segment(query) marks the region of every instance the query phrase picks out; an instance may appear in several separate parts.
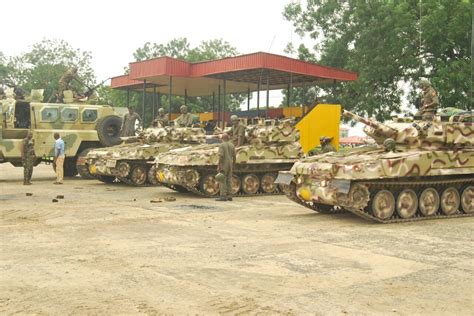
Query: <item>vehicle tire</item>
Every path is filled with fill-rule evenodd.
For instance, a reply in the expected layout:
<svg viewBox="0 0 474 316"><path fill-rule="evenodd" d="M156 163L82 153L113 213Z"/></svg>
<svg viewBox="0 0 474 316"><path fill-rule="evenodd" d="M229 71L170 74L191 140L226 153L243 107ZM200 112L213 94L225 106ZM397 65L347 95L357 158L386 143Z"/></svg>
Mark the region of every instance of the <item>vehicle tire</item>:
<svg viewBox="0 0 474 316"><path fill-rule="evenodd" d="M76 168L81 178L90 180L91 179L95 179L95 177L90 174L89 167L86 163L85 163L80 160L84 159L88 152L95 148L87 148L82 151L79 154L76 161Z"/></svg>
<svg viewBox="0 0 474 316"><path fill-rule="evenodd" d="M102 145L106 147L117 145L121 143L120 135L122 120L119 116L111 115L101 118L97 123L96 128L99 140Z"/></svg>
<svg viewBox="0 0 474 316"><path fill-rule="evenodd" d="M67 177L73 177L77 175L78 173L77 169L76 168L76 159L74 158L66 158L64 162L64 176Z"/></svg>

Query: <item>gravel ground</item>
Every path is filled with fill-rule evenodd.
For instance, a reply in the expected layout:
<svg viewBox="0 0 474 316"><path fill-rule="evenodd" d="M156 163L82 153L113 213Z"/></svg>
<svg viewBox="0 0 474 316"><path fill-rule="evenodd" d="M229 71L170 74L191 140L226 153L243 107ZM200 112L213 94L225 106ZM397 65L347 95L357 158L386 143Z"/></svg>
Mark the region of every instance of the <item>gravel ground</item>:
<svg viewBox="0 0 474 316"><path fill-rule="evenodd" d="M64 186L53 185L54 177L50 166L35 167L32 186L22 186L22 170L3 163L0 167L0 314L183 314L300 314L304 313L325 314L442 314L473 315L473 217L386 225L368 223L349 214L321 215L291 202L283 196L235 198L233 202L221 202L173 192L161 187L134 188L121 185L107 185L94 180L66 179ZM170 196L177 198L174 202L150 203L150 200ZM51 202L58 194L65 196L56 203Z"/></svg>

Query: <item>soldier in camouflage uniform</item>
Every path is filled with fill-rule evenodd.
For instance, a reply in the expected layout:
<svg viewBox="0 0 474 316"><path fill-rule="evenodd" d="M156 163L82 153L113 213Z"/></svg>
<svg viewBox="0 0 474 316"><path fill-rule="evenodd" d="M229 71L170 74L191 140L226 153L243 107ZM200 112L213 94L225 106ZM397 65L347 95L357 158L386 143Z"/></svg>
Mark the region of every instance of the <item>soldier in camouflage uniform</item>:
<svg viewBox="0 0 474 316"><path fill-rule="evenodd" d="M168 124L168 115L163 108L160 108L158 111L158 113L153 122L159 123L158 124L158 126L161 125L161 127L167 126Z"/></svg>
<svg viewBox="0 0 474 316"><path fill-rule="evenodd" d="M237 115L232 115L230 118L232 123L232 127L230 131L229 132L230 137L231 135L231 140L235 147L239 147L245 144L245 127L240 121Z"/></svg>
<svg viewBox="0 0 474 316"><path fill-rule="evenodd" d="M193 123L193 118L191 114L189 113L188 112L187 106L183 105L180 108L181 115L174 121L177 127L191 127Z"/></svg>
<svg viewBox="0 0 474 316"><path fill-rule="evenodd" d="M70 82L76 78L78 69L76 67L72 67L65 72L59 80L59 88L57 98L58 103L63 101L63 92L70 89L69 84L70 86Z"/></svg>
<svg viewBox="0 0 474 316"><path fill-rule="evenodd" d="M222 142L219 146L218 152L219 154L219 161L217 169L219 174L215 177L219 181L220 193L220 197L215 200L218 201L232 201L231 192L232 175L233 171L233 165L235 164L236 158L235 148L230 139L228 134L224 133L221 138L222 138Z"/></svg>
<svg viewBox="0 0 474 316"><path fill-rule="evenodd" d="M23 146L21 155L22 159L22 163L24 168L24 185L31 185L31 181L33 170L33 168L36 158L34 147L34 142L33 135L32 131L28 131L26 138L24 138L23 142Z"/></svg>
<svg viewBox="0 0 474 316"><path fill-rule="evenodd" d="M421 79L419 85L422 90L421 97L421 112L423 120L432 121L437 109L439 105L439 99L436 91L431 85L429 81L425 79Z"/></svg>
<svg viewBox="0 0 474 316"><path fill-rule="evenodd" d="M327 137L325 136L321 136L320 139L321 149L321 153L334 152L336 152L336 150L334 146L331 143L332 138Z"/></svg>

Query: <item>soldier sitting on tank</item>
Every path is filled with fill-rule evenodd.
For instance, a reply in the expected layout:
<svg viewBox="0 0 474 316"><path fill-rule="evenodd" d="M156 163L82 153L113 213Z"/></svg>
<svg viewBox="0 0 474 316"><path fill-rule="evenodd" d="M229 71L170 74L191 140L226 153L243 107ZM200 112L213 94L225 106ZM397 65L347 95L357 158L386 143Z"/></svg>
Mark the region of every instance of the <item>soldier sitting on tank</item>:
<svg viewBox="0 0 474 316"><path fill-rule="evenodd" d="M153 122L156 122L159 126L164 127L168 125L168 115L163 108L159 108L161 109L158 109L158 113Z"/></svg>
<svg viewBox="0 0 474 316"><path fill-rule="evenodd" d="M421 111L422 119L428 121L432 121L436 113L436 111L439 105L439 100L438 95L435 89L431 85L429 81L425 79L421 79L418 86L422 89L421 98Z"/></svg>
<svg viewBox="0 0 474 316"><path fill-rule="evenodd" d="M321 136L320 139L321 149L321 153L334 152L336 152L336 150L334 146L331 143L332 138L327 137L325 136Z"/></svg>
<svg viewBox="0 0 474 316"><path fill-rule="evenodd" d="M73 68L68 69L61 77L59 80L59 86L57 96L57 102L63 102L63 92L67 90L70 90L70 82L76 78L78 69L75 67L71 67Z"/></svg>
<svg viewBox="0 0 474 316"><path fill-rule="evenodd" d="M240 121L240 120L237 115L232 115L230 118L232 125L231 129L228 133L231 138L231 140L235 147L239 147L245 144L245 127Z"/></svg>
<svg viewBox="0 0 474 316"><path fill-rule="evenodd" d="M193 123L193 118L191 114L187 112L189 111L188 110L187 106L183 105L180 108L181 115L177 118L174 121L177 127L191 127Z"/></svg>

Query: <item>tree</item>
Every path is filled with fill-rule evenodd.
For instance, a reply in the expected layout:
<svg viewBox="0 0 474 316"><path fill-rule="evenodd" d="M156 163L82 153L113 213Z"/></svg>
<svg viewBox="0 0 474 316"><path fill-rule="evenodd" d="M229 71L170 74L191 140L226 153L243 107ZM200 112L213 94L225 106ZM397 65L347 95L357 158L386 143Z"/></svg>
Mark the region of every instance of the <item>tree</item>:
<svg viewBox="0 0 474 316"><path fill-rule="evenodd" d="M238 55L237 49L222 39L215 39L201 42L197 47L192 47L187 38L176 38L166 43L152 43L148 42L134 52L133 55L136 61L140 61L165 56L181 59L190 62L197 62L216 59ZM187 104L190 111L196 113L208 111L212 111L212 97L208 96L200 97L188 97ZM234 110L239 109L246 96L238 94L226 96L226 106L228 110ZM118 105L126 105L127 93L123 91L111 90L109 94L113 104ZM141 113L142 93L130 93L130 105L136 105L138 113ZM179 107L184 104L184 97L178 96L173 96L171 107L172 112L179 112ZM162 95L160 102L167 111L169 107L167 96ZM146 111L144 120L149 123L152 119L150 111ZM147 96L147 108L152 102L152 96Z"/></svg>
<svg viewBox="0 0 474 316"><path fill-rule="evenodd" d="M55 40L45 39L40 42L33 45L30 51L20 55L7 58L2 55L0 69L1 81L5 84L18 86L27 91L34 89L44 89L44 94L45 100L55 100L55 95L58 89L60 78L67 69L74 66L78 68L78 81L71 82L72 87L77 91L82 91L86 90L85 85L94 86L95 78L94 72L90 64L91 60L91 56L90 52L83 52L78 49L74 49L71 45L62 40Z"/></svg>
<svg viewBox="0 0 474 316"><path fill-rule="evenodd" d="M469 1L462 0L414 1L350 1L308 0L306 5L299 3L291 3L286 6L283 14L286 19L292 22L297 33L302 36L307 36L317 42L312 49L300 44L296 50L291 46L287 47L304 60L311 60L326 65L352 70L358 73L358 80L354 82L341 83L324 87L317 92L324 96L320 99L337 99L347 108L364 115L375 116L380 119L386 118L392 112L400 112L404 92L408 91L410 104L414 104L417 94L417 81L423 77L429 78L439 93L441 105L468 108L473 101L468 99L473 85L470 79L470 69L471 59L470 52L472 11Z"/></svg>

